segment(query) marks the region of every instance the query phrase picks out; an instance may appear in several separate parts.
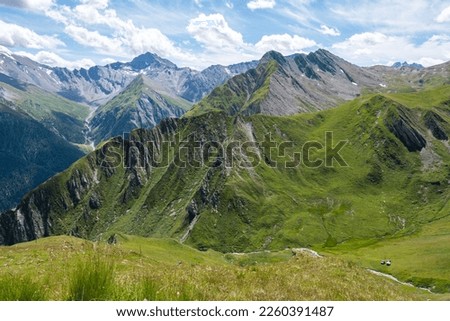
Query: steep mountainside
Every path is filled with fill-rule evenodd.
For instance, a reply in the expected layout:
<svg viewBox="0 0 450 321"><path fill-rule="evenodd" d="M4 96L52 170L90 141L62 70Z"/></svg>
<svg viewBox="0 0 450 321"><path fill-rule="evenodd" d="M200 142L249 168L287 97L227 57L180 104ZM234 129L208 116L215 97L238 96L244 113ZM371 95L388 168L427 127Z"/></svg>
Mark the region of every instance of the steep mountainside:
<svg viewBox="0 0 450 321"><path fill-rule="evenodd" d="M363 89L372 88L379 88L383 80L377 75L357 66L351 64L323 49L307 55L299 54L286 57L276 52L269 52L262 58L257 68L235 77L222 86L218 87L204 100L197 105L191 114L198 114L211 109L225 110L230 115L241 114L248 115L258 113L273 115L288 115L303 112L322 110L337 106L341 102L352 99L360 95Z"/></svg>
<svg viewBox="0 0 450 321"><path fill-rule="evenodd" d="M166 118L182 116L187 110L191 108L191 103L178 97L169 94L163 91L158 92L152 89L148 83L149 81L142 76L138 76L126 89L115 97L105 105L97 109L90 122L92 139L96 143L124 133L128 133L137 128L152 128Z"/></svg>
<svg viewBox="0 0 450 321"><path fill-rule="evenodd" d="M215 66L208 68L201 72L186 68L180 68L171 62L154 54L148 53L139 56L127 63L119 62L104 66L95 66L88 69L70 70L66 68L53 68L33 61L26 57L21 56L6 52L0 52L0 72L23 83L32 84L46 91L58 94L73 101L87 103L94 106L98 106L104 104L131 83L137 75L142 74L171 93L195 103L202 98L218 85L235 75L255 66L256 62L245 63L229 66Z"/></svg>
<svg viewBox="0 0 450 321"><path fill-rule="evenodd" d="M322 112L284 117L261 115L229 117L223 112L210 112L197 117L165 120L152 130L135 130L127 140L115 138L26 196L18 208L0 215L0 244L11 244L54 234L68 234L94 239L117 231L148 236L165 236L176 237L201 249L211 248L223 251L259 250L312 245L331 246L354 239L381 238L391 235L401 236L413 233L429 222L441 219L450 213L449 202L450 158L448 136L450 132L449 87L443 87L437 90L414 94L386 95L367 95L337 108ZM310 141L316 142L308 154L305 149ZM283 148L273 151L274 144L282 144ZM317 143L328 146L327 153Z"/></svg>
<svg viewBox="0 0 450 321"><path fill-rule="evenodd" d="M11 102L17 107L34 119L42 124L48 129L54 133L70 142L78 144L84 144L86 139L84 134L85 126L84 122L89 113L89 107L87 106L75 103L60 96L45 91L33 85L27 84L0 73L0 96Z"/></svg>
<svg viewBox="0 0 450 321"><path fill-rule="evenodd" d="M58 172L64 170L73 162L83 156L82 152L32 118L21 111L16 107L5 101L0 100L0 181L0 210L4 211L16 205L20 200L24 194Z"/></svg>

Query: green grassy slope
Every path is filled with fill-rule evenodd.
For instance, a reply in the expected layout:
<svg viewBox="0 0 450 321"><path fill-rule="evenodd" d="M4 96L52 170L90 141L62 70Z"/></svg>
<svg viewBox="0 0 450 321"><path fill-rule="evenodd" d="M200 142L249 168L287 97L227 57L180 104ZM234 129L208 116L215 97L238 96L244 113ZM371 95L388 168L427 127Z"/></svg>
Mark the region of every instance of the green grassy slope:
<svg viewBox="0 0 450 321"><path fill-rule="evenodd" d="M130 141L112 140L27 196L19 209L24 216L46 213L41 224L48 227L51 234L71 234L93 239L103 239L107 233L120 232L145 236L178 238L199 249L213 249L224 252L239 252L259 250L281 250L287 247L315 247L344 252L346 244L358 244L359 240L369 240L369 245L388 239L401 240L406 248L413 246L408 237L435 253L435 260L445 263L446 247L438 244L446 239L446 224L442 225L441 237L428 244L421 231L450 217L449 204L450 157L448 143L441 135L450 135L449 91L442 88L422 94L434 99L424 99L420 94L368 95L328 111L284 117L272 117L263 115L228 117L224 113L215 112L177 120L167 120L151 131L137 130L132 133ZM162 156L166 142L172 142L172 146L194 147L189 138L195 136L201 142L262 142L268 133L276 143L292 142L285 153L300 152L306 142L314 141L324 144L327 131L333 133L333 147L341 140L347 142L340 152L347 165L336 162L312 168L303 163L295 168L285 168L283 161L291 157L280 154L272 159L278 165L273 167L266 149L261 146L234 152L234 166L226 166L220 153L212 152L210 156L212 166L178 166L171 161L175 158L192 161L199 158L199 151L185 158L186 149L169 149L167 167L151 160ZM437 288L445 291L450 278L442 271L441 264L428 274L424 270L407 268L407 272L391 270L404 280L418 278L429 286L439 283ZM322 149L313 149L309 160L330 160ZM378 253L368 251L359 262L366 267L369 259L379 262ZM157 149L152 149L146 154L143 148L145 142L155 142ZM260 159L259 165L249 168L245 166L252 158ZM405 249L403 261L415 260ZM41 194L41 199L32 198L35 193ZM379 243L388 248L393 243Z"/></svg>
<svg viewBox="0 0 450 321"><path fill-rule="evenodd" d="M97 143L115 136L121 135L127 133L136 128L151 128L158 124L163 118L176 116L180 116L192 107L191 103L183 99L156 89L142 76L138 76L129 86L107 103L96 110L91 121L92 131L92 136Z"/></svg>
<svg viewBox="0 0 450 321"><path fill-rule="evenodd" d="M222 111L230 115L234 115L242 113L247 114L255 113L259 108L260 104L269 93L269 88L272 74L277 71L278 65L277 61L272 60L268 62L258 65L258 67L238 76L232 78L226 84L216 87L208 96L193 107L187 114L187 116L196 116L213 111Z"/></svg>
<svg viewBox="0 0 450 321"><path fill-rule="evenodd" d="M57 173L63 171L72 163L84 155L80 150L45 127L40 123L19 110L15 110L16 106L0 99L0 140L1 144L0 151L0 212L9 209L17 205L26 193Z"/></svg>
<svg viewBox="0 0 450 321"><path fill-rule="evenodd" d="M0 263L2 267L0 274L0 300L275 300L438 300L444 297L412 288L372 274L354 264L330 257L317 258L301 253L295 255L290 251L253 254L221 254L213 251L201 252L169 239L148 239L123 235L116 235L118 243L114 245L98 244L70 237L53 237L9 247L0 247Z"/></svg>
<svg viewBox="0 0 450 321"><path fill-rule="evenodd" d="M23 90L11 86L5 83L0 83L0 87L4 87L14 98L14 104L33 118L41 123L50 130L56 131L71 143L85 144L85 138L83 134L85 120L89 114L89 107L71 101L54 94L49 93L42 90L37 87L29 85L24 86Z"/></svg>
<svg viewBox="0 0 450 321"><path fill-rule="evenodd" d="M430 288L434 292L450 292L450 257L448 254L450 250L450 219L447 217L426 225L416 233L407 236L399 237L388 237L380 239L353 240L348 242L343 243L333 248L326 249L327 252L357 263L361 266L363 266L386 273L392 274L396 277L411 283L417 286ZM380 260L392 259L392 265L388 267L381 265ZM449 206L447 205L446 211L449 212Z"/></svg>

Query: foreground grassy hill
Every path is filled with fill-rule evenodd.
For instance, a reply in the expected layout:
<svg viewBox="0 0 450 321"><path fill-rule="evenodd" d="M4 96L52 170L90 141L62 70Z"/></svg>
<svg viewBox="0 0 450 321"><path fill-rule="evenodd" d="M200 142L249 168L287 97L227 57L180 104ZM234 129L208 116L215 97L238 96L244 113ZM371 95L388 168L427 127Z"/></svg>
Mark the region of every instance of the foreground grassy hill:
<svg viewBox="0 0 450 321"><path fill-rule="evenodd" d="M9 247L0 247L0 300L226 300L436 300L445 299L445 296L431 294L425 291L406 286L373 274L353 263L330 257L315 257L305 252L294 253L290 250L249 254L223 254L213 251L201 252L170 239L149 239L116 234L116 244L95 243L71 237L52 237Z"/></svg>

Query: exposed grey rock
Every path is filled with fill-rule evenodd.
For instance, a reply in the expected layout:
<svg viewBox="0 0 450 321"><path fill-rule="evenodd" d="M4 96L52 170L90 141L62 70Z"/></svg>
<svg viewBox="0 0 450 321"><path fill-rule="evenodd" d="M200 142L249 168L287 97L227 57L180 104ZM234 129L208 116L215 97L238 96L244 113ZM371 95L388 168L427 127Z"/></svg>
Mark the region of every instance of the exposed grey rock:
<svg viewBox="0 0 450 321"><path fill-rule="evenodd" d="M113 234L108 238L107 243L111 245L117 244L118 241L117 236L116 234Z"/></svg>
<svg viewBox="0 0 450 321"><path fill-rule="evenodd" d="M352 64L322 49L307 55L303 54L297 54L285 57L280 53L272 51L265 54L257 67L232 78L222 87L217 88L203 101L199 103L197 109L201 110L203 105L225 110L232 115L240 113L247 115L259 113L274 115L289 115L302 112L322 110L334 107L346 100L350 100L360 95L363 89L378 87L383 80L376 74Z"/></svg>
<svg viewBox="0 0 450 321"><path fill-rule="evenodd" d="M35 85L47 91L58 94L73 101L85 103L95 106L100 106L111 99L126 87L139 75L143 75L153 82L155 87L163 88L170 93L195 103L202 98L218 85L235 75L245 71L255 66L256 62L243 63L229 66L212 66L200 72L189 68L180 68L171 62L154 54L146 53L139 56L127 63L118 62L104 66L95 66L88 69L83 68L72 70L57 67L53 68L36 62L24 56L0 52L0 73L9 78L8 82L17 81Z"/></svg>
<svg viewBox="0 0 450 321"><path fill-rule="evenodd" d="M427 127L431 132L436 139L443 140L448 140L448 136L445 131L442 125L444 124L444 123L448 125L444 119L438 114L432 111L428 111L425 115L424 117L425 121L425 124Z"/></svg>
<svg viewBox="0 0 450 321"><path fill-rule="evenodd" d="M388 117L387 122L387 126L390 131L397 137L410 152L420 151L426 147L427 143L423 135L416 128L414 121L409 118L407 113L401 108L397 108L398 113L391 113Z"/></svg>
<svg viewBox="0 0 450 321"><path fill-rule="evenodd" d="M102 203L99 196L94 192L91 196L89 200L89 205L91 209L97 209L101 208L102 204Z"/></svg>

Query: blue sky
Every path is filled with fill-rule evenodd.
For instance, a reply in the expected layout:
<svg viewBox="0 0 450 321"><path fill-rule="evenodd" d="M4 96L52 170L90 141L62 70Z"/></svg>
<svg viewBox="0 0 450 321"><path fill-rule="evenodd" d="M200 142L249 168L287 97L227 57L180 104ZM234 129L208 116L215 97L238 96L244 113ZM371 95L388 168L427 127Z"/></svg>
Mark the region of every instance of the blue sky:
<svg viewBox="0 0 450 321"><path fill-rule="evenodd" d="M128 61L139 54L150 51L183 66L201 69L213 64L228 64L260 58L267 50L277 50L286 55L299 52L308 52L324 48L358 65L390 64L396 61L418 62L428 66L450 60L450 1L422 0L370 0L354 1L346 0L334 1L322 0L166 0L0 0L0 50L21 54L43 63L74 68L120 61Z"/></svg>

